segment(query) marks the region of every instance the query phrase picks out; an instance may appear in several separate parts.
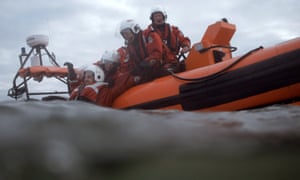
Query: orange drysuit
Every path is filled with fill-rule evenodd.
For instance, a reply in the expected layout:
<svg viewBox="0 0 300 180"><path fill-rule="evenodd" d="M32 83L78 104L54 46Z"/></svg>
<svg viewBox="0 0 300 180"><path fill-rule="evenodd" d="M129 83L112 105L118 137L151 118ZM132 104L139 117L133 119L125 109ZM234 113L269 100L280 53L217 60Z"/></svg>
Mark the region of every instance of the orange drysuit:
<svg viewBox="0 0 300 180"><path fill-rule="evenodd" d="M191 43L190 39L184 35L180 29L178 27L165 23L161 25L156 25L152 23L152 24L149 25L145 31L149 32L152 31L156 32L160 37L162 40L164 44L164 52L163 59L164 57L166 63L164 68L168 68L169 65L174 65L178 66L179 64L178 65L177 55L179 55L180 48L185 47L190 47Z"/></svg>
<svg viewBox="0 0 300 180"><path fill-rule="evenodd" d="M155 78L160 77L163 70L162 67L163 63L164 64L162 56L163 56L163 43L158 34L154 32L142 31L141 31L136 34L135 33L135 38L133 42L128 42L128 51L130 59L134 62L134 69L132 72L133 75L137 75L141 77L141 82L146 82L154 79Z"/></svg>

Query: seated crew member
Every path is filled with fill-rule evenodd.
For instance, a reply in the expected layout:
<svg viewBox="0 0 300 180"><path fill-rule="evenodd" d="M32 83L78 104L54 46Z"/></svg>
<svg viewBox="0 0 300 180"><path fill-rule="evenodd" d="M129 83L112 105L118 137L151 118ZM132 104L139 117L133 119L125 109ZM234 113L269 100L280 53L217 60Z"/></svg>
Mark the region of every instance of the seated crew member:
<svg viewBox="0 0 300 180"><path fill-rule="evenodd" d="M82 83L83 79L83 72L82 68L81 70L75 70L73 64L69 62L65 62L64 65L65 66L67 66L68 70L68 88L70 93Z"/></svg>
<svg viewBox="0 0 300 180"><path fill-rule="evenodd" d="M81 100L89 102L97 103L97 99L99 92L103 87L107 87L108 83L104 82L105 77L104 72L101 68L95 65L92 65L83 70L83 78L80 84L71 92L69 100Z"/></svg>
<svg viewBox="0 0 300 180"><path fill-rule="evenodd" d="M134 62L134 66L133 75L137 75L141 77L141 82L146 82L158 77L162 76L162 68L164 64L163 59L163 43L158 34L154 32L148 32L142 31L139 25L132 19L121 22L120 29L120 33L124 39L126 45L127 43L127 48L130 60Z"/></svg>
<svg viewBox="0 0 300 180"><path fill-rule="evenodd" d="M123 46L119 48L118 47L117 52L119 56L119 67L118 69L119 73L126 73L130 72L130 73L134 71L135 67L135 62L131 59L130 59L128 50L127 46Z"/></svg>
<svg viewBox="0 0 300 180"><path fill-rule="evenodd" d="M120 64L119 60L119 56L117 51L105 51L102 56L100 60L101 61L98 61L94 64L99 66L104 70L105 76L105 82L108 82L109 84L109 86L113 86L115 77L114 77L118 69Z"/></svg>
<svg viewBox="0 0 300 180"><path fill-rule="evenodd" d="M140 81L140 77L136 75L132 75L131 70L132 67L130 62L131 62L128 58L126 48L122 47L115 51L107 51L102 55L101 60L96 63L97 65L101 66L104 70L106 78L106 80L105 81L109 83L109 86L103 87L101 91L98 95L97 102L98 105L105 106L111 106L115 98L116 98L124 92L133 86L137 85Z"/></svg>
<svg viewBox="0 0 300 180"><path fill-rule="evenodd" d="M74 71L72 63L64 63L67 65L72 78L71 79L70 83L73 90L71 91L70 100L82 100L92 102L98 105L103 106L111 106L115 98L131 87L139 83L141 77L132 75L127 54L126 48L122 47L115 51L107 51L102 55L101 60L88 67L87 69ZM96 75L94 81L92 81L92 74ZM98 79L97 81L97 77L102 77L103 79Z"/></svg>
<svg viewBox="0 0 300 180"><path fill-rule="evenodd" d="M166 58L166 61L165 68L168 69L172 70L174 72L178 72L183 70L178 61L177 58L178 55L187 53L190 49L191 43L189 38L185 36L182 32L177 26L171 25L168 23L166 23L167 18L167 14L165 10L160 6L155 7L151 9L150 20L153 22L147 27L146 31L153 31L157 32L168 49L167 54L164 55L164 58Z"/></svg>

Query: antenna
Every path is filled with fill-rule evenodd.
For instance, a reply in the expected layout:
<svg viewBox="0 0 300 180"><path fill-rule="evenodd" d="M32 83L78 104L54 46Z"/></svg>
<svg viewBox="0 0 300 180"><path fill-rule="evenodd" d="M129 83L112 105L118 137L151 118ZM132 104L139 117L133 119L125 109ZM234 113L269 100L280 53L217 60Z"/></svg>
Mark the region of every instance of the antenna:
<svg viewBox="0 0 300 180"><path fill-rule="evenodd" d="M39 34L41 35L33 35L29 36L26 40L27 45L32 48L29 54L23 53L24 50L22 48L22 54L25 55L25 60L20 59L21 63L21 67L23 67L27 61L31 54L35 52L35 53L31 58L31 66L42 66L43 64L41 51L44 50L50 59L50 62L59 67L59 65L56 61L54 56L51 54L49 52L46 47L48 46L49 40L48 36Z"/></svg>

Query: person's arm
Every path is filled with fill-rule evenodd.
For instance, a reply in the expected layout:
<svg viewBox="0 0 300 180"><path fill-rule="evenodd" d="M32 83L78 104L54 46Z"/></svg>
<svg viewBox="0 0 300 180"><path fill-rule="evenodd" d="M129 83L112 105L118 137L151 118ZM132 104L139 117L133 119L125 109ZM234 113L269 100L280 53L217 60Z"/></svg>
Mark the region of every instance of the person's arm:
<svg viewBox="0 0 300 180"><path fill-rule="evenodd" d="M163 43L161 39L157 33L155 32L150 32L148 36L145 38L147 38L146 42L147 40L146 49L147 47L148 56L143 60L146 62L151 66L153 66L156 64L160 64L163 58Z"/></svg>
<svg viewBox="0 0 300 180"><path fill-rule="evenodd" d="M185 53L189 51L191 46L191 42L189 38L186 35L185 37L183 33L178 27L174 26L173 27L173 32L174 32L176 36L179 41L179 44L181 48L181 53Z"/></svg>

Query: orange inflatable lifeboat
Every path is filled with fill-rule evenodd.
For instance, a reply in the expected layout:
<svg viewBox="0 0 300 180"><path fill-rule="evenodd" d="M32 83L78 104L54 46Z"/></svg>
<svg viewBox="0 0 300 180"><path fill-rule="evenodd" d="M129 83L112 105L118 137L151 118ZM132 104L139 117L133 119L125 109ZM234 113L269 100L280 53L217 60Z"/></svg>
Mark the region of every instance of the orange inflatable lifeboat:
<svg viewBox="0 0 300 180"><path fill-rule="evenodd" d="M232 52L237 48L230 46L230 41L236 30L235 25L228 22L224 19L209 26L200 42L194 44L186 58L183 61L185 65L185 71L177 74L170 72L170 75L133 87L125 92L115 100L112 107L118 109L171 109L187 111L226 111L256 108L280 103L293 104L299 104L300 94L300 37L286 41L271 47L258 47L241 56L236 57L232 57ZM16 98L20 94L22 89L20 86L25 84L28 100L30 94L26 86L27 78L37 78L43 76L61 78L64 83L68 84L68 76L67 69L62 67L56 66L52 68L40 66L24 68L24 61L21 61L21 66L15 78L22 77L25 81L18 85L14 82L14 86L9 92L10 96ZM40 43L30 39L31 46L39 52L46 45L45 38Z"/></svg>
<svg viewBox="0 0 300 180"><path fill-rule="evenodd" d="M267 48L259 47L254 49L242 56L233 58L231 53L235 48L230 46L230 40L235 31L235 26L225 21L221 21L209 26L202 39L201 42L194 44L189 54L185 60L186 67L186 71L184 72L157 79L151 82L133 87L119 97L114 102L113 107L121 109L172 109L188 111L218 111L239 110L260 107L280 103L292 103L300 97L300 38L293 39Z"/></svg>

